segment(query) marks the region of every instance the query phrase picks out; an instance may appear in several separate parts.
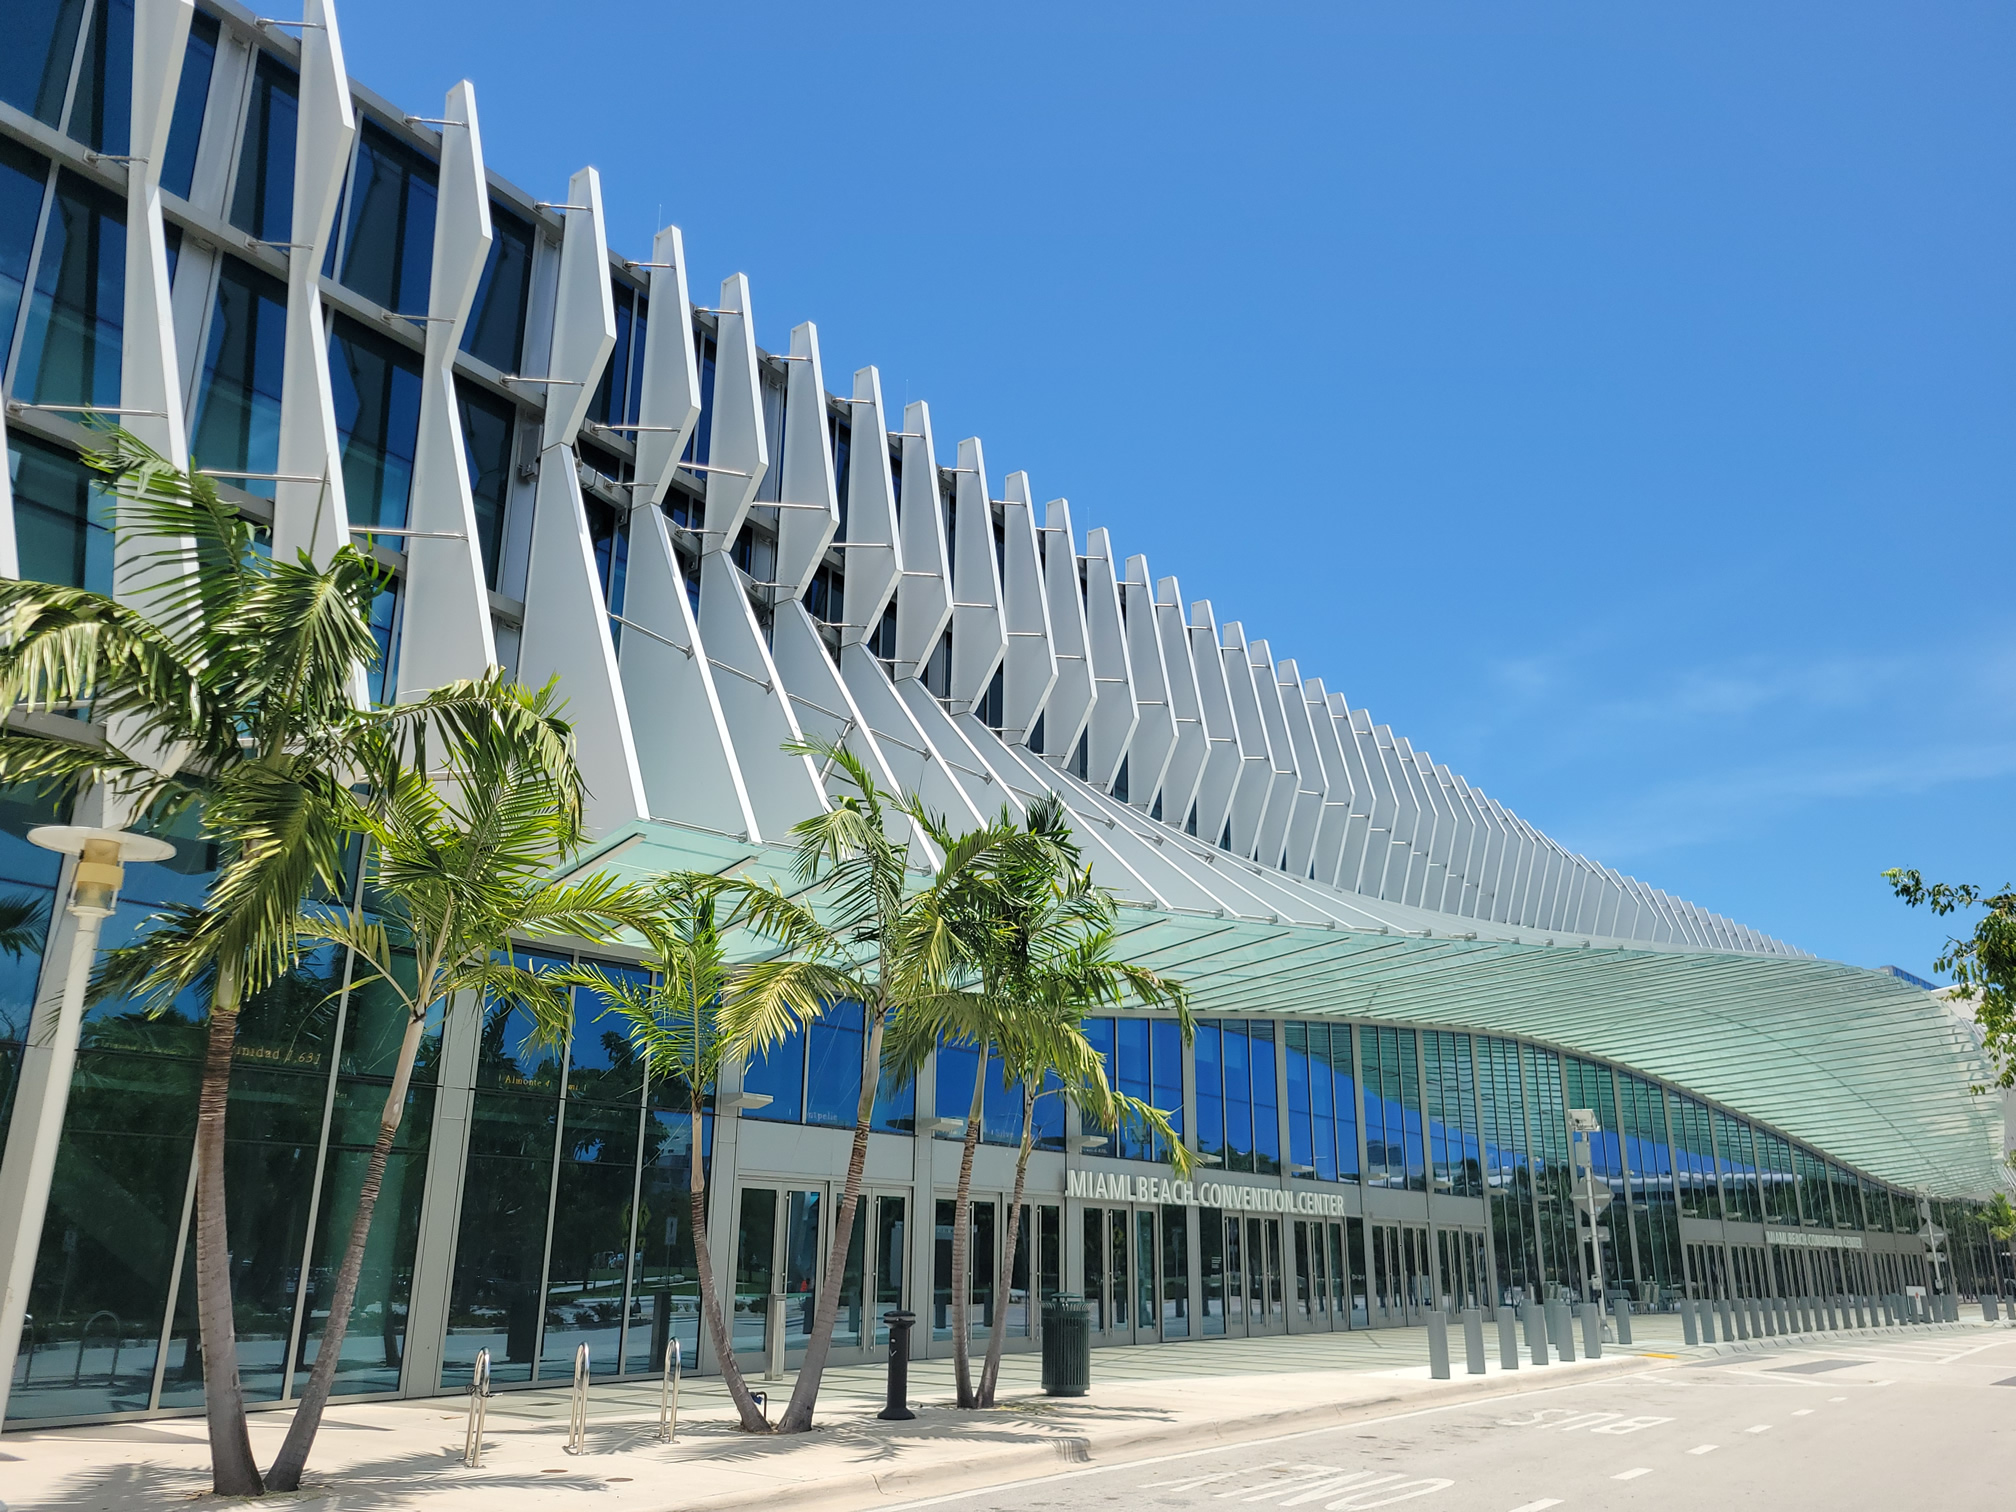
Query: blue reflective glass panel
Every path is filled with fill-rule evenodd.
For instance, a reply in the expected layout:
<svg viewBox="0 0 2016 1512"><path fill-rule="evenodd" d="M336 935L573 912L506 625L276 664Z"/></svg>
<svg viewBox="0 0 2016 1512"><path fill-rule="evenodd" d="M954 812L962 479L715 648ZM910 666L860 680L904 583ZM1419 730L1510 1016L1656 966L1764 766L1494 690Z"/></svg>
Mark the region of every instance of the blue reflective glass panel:
<svg viewBox="0 0 2016 1512"><path fill-rule="evenodd" d="M256 65L229 216L231 223L255 238L283 243L290 239L298 110L298 80L294 71L263 50Z"/></svg>
<svg viewBox="0 0 2016 1512"><path fill-rule="evenodd" d="M816 1125L852 1128L857 1120L862 1087L864 1044L864 1018L861 1004L848 1002L828 1006L825 1012L809 1026L805 1123Z"/></svg>
<svg viewBox="0 0 2016 1512"><path fill-rule="evenodd" d="M803 1028L794 1028L786 1037L746 1061L742 1081L743 1092L767 1095L773 1100L763 1108L744 1108L742 1116L766 1121L803 1122L803 1093L805 1073L805 1034Z"/></svg>
<svg viewBox="0 0 2016 1512"><path fill-rule="evenodd" d="M44 237L14 382L16 394L37 402L79 403L110 407L119 404L126 235L123 204L109 192L65 169L58 176L57 194Z"/></svg>
<svg viewBox="0 0 2016 1512"><path fill-rule="evenodd" d="M428 310L438 173L431 160L368 118L361 123L353 175L344 203L342 284L396 313L423 314Z"/></svg>
<svg viewBox="0 0 2016 1512"><path fill-rule="evenodd" d="M228 254L221 259L191 443L194 463L223 470L269 472L277 470L279 425L285 355L285 288L280 282ZM271 498L275 487L270 481L251 479L236 484L248 492Z"/></svg>
<svg viewBox="0 0 2016 1512"><path fill-rule="evenodd" d="M182 66L161 173L161 187L186 199L191 191L220 30L216 19L199 11L192 21Z"/></svg>
<svg viewBox="0 0 2016 1512"><path fill-rule="evenodd" d="M352 525L377 524L397 529L406 526L417 441L421 385L419 358L409 350L368 331L347 317L337 316L329 345L329 362L336 419L342 446L341 458L347 511Z"/></svg>
<svg viewBox="0 0 2016 1512"><path fill-rule="evenodd" d="M13 0L6 9L7 46L0 49L0 99L51 126L58 125L69 83L78 31L84 10L83 0Z"/></svg>

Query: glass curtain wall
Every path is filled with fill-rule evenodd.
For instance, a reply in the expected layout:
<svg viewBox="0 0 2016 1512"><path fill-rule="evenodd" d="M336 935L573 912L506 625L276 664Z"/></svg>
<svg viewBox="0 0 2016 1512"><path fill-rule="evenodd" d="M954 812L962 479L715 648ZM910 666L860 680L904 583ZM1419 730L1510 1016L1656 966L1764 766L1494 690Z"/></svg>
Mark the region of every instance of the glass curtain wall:
<svg viewBox="0 0 2016 1512"><path fill-rule="evenodd" d="M1366 1184L1404 1190L1426 1191L1427 1177L1423 1147L1418 1038L1415 1030L1365 1026L1359 1036L1363 1060L1364 1112L1366 1139Z"/></svg>
<svg viewBox="0 0 2016 1512"><path fill-rule="evenodd" d="M1625 1140L1625 1157L1632 1184L1632 1231L1639 1272L1639 1288L1635 1300L1647 1304L1659 1301L1664 1292L1684 1285L1676 1199L1674 1162L1662 1089L1640 1077L1619 1073L1618 1088Z"/></svg>
<svg viewBox="0 0 2016 1512"><path fill-rule="evenodd" d="M1533 1161L1530 1154L1527 1113L1517 1042L1479 1036L1475 1042L1485 1178L1491 1198L1492 1235L1501 1290L1527 1298L1540 1295L1543 1279Z"/></svg>
<svg viewBox="0 0 2016 1512"><path fill-rule="evenodd" d="M1637 1277L1627 1214L1628 1191L1625 1179L1612 1069L1569 1057L1564 1058L1568 1107L1593 1110L1601 1128L1589 1138L1589 1143L1597 1182L1610 1190L1613 1200L1597 1222L1602 1234L1602 1255L1607 1288L1628 1287Z"/></svg>
<svg viewBox="0 0 2016 1512"><path fill-rule="evenodd" d="M1087 1039L1102 1055L1113 1088L1166 1114L1179 1139L1183 1133L1182 1065L1184 1052L1179 1025L1174 1020L1130 1016L1085 1020L1083 1026ZM1086 1153L1124 1159L1167 1162L1170 1151L1162 1137L1131 1127L1107 1132L1103 1143L1088 1147ZM1061 1149L1061 1120L1052 1136ZM1089 1135L1100 1132L1088 1123L1085 1132Z"/></svg>
<svg viewBox="0 0 2016 1512"><path fill-rule="evenodd" d="M1359 1173L1356 1084L1350 1025L1289 1021L1284 1026L1286 1059L1290 1173L1298 1177L1357 1183Z"/></svg>
<svg viewBox="0 0 2016 1512"><path fill-rule="evenodd" d="M1422 1040L1423 1065L1427 1104L1430 1163L1434 1191L1454 1196L1481 1197L1484 1191L1470 1035L1440 1031L1425 1031Z"/></svg>
<svg viewBox="0 0 2016 1512"><path fill-rule="evenodd" d="M852 1002L829 1006L809 1027L796 1027L768 1051L750 1060L743 1069L742 1090L770 1096L772 1101L764 1107L743 1110L746 1119L852 1129L857 1117L866 1050L863 1008ZM878 1081L871 1127L881 1132L910 1133L915 1128L915 1083L884 1070ZM971 1096L970 1059L964 1093ZM963 1103L957 1116L966 1115Z"/></svg>

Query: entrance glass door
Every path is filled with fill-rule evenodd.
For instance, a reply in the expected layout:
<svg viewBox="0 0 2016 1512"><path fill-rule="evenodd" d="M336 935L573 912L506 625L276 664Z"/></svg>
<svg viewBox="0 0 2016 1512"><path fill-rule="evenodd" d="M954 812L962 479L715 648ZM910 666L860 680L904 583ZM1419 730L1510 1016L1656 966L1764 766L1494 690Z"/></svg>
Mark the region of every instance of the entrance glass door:
<svg viewBox="0 0 2016 1512"><path fill-rule="evenodd" d="M809 1337L816 1305L823 1236L824 1188L785 1188L751 1185L743 1187L739 1195L730 1335L736 1355L758 1362L768 1354L772 1321L771 1296L781 1293L785 1350L803 1349Z"/></svg>
<svg viewBox="0 0 2016 1512"><path fill-rule="evenodd" d="M969 1341L984 1344L992 1327L1000 1246L997 1202L992 1196L971 1198L970 1204L966 1275ZM957 1201L943 1198L936 1200L931 1338L935 1341L948 1341L952 1338L953 1242Z"/></svg>
<svg viewBox="0 0 2016 1512"><path fill-rule="evenodd" d="M1431 1295L1434 1284L1430 1259L1429 1236L1427 1228L1409 1224L1371 1223L1367 1229L1372 1257L1374 1300L1381 1321L1388 1326L1401 1326L1415 1322L1433 1305Z"/></svg>

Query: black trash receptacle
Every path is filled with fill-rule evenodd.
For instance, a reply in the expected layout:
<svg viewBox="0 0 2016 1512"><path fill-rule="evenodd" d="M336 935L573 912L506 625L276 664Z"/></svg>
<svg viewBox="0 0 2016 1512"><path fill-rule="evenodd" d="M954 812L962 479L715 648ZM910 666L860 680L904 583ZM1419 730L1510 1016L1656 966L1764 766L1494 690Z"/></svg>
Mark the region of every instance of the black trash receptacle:
<svg viewBox="0 0 2016 1512"><path fill-rule="evenodd" d="M1042 1389L1049 1396L1083 1396L1089 1391L1090 1361L1089 1310L1081 1296L1060 1292L1044 1303L1042 1317Z"/></svg>

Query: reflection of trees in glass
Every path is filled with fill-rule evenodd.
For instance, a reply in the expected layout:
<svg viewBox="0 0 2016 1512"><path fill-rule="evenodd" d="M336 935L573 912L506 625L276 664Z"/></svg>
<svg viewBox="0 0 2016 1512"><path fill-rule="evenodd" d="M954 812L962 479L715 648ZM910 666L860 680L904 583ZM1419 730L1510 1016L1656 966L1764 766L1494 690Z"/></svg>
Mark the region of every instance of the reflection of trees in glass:
<svg viewBox="0 0 2016 1512"><path fill-rule="evenodd" d="M46 931L49 899L41 894L17 893L0 896L0 953L17 960L30 953L40 955Z"/></svg>

